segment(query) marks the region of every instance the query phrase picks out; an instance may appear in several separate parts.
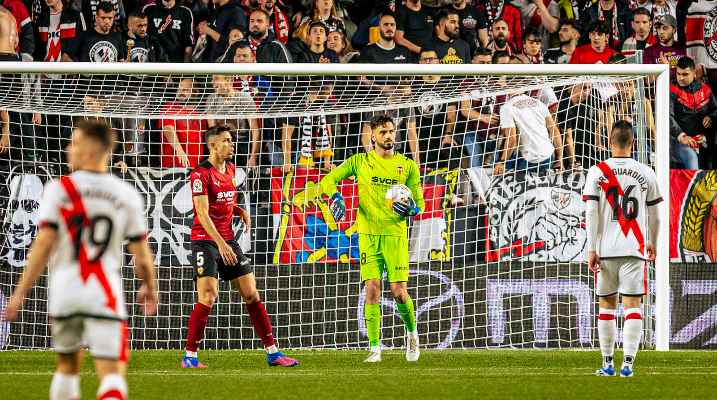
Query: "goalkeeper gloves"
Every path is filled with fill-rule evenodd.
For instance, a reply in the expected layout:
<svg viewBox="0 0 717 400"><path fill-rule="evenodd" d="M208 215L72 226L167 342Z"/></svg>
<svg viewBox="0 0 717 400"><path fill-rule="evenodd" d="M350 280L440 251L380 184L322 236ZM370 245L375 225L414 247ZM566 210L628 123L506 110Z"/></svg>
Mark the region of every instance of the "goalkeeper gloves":
<svg viewBox="0 0 717 400"><path fill-rule="evenodd" d="M394 202L392 207L394 211L399 215L405 218L417 216L420 212L420 209L416 205L415 201L409 197L405 203L401 202Z"/></svg>
<svg viewBox="0 0 717 400"><path fill-rule="evenodd" d="M344 217L346 213L346 207L344 199L340 192L336 192L331 198L330 210L336 222L341 221Z"/></svg>

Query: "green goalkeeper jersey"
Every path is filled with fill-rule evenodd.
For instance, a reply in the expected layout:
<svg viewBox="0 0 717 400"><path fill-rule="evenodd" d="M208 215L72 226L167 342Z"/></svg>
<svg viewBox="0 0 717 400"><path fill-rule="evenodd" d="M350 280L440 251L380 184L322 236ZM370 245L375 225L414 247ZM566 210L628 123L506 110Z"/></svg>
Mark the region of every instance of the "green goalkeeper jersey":
<svg viewBox="0 0 717 400"><path fill-rule="evenodd" d="M425 207L422 190L420 186L420 174L416 163L402 155L395 153L389 160L378 156L374 150L370 152L355 154L323 178L321 182L322 189L330 198L337 190L337 184L341 181L352 176L356 177L358 187L359 203L357 221L357 229L359 233L365 234L395 236L406 236L406 220L395 213L385 203L385 194L389 187L396 184L404 184L410 189L417 206L421 211Z"/></svg>

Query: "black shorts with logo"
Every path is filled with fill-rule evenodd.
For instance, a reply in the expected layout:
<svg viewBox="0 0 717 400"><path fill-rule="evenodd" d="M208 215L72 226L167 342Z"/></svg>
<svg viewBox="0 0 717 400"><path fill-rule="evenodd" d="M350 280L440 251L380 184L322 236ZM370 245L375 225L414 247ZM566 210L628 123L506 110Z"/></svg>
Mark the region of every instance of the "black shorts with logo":
<svg viewBox="0 0 717 400"><path fill-rule="evenodd" d="M252 263L251 259L244 255L238 243L234 239L227 242L232 248L237 256L238 262L234 265L226 265L223 260L215 242L210 240L191 241L192 256L191 260L195 274L195 279L205 276L219 278L225 281L229 281L242 276L253 272Z"/></svg>

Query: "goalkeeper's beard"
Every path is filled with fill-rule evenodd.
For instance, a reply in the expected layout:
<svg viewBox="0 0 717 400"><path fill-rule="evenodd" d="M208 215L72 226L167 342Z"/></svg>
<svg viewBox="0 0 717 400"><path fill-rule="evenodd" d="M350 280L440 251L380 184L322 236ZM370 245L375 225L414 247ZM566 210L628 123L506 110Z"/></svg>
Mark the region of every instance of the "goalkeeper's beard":
<svg viewBox="0 0 717 400"><path fill-rule="evenodd" d="M385 151L390 151L394 150L395 145L394 142L390 142L378 143L377 141L376 146L379 147Z"/></svg>

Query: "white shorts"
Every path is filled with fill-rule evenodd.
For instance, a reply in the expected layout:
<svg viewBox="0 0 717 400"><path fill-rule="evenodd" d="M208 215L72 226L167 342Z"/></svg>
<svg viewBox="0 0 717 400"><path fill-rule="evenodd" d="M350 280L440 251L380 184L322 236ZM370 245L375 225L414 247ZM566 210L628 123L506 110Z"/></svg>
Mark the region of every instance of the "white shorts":
<svg viewBox="0 0 717 400"><path fill-rule="evenodd" d="M127 362L129 354L128 333L127 323L124 321L86 317L73 317L65 319L55 320L51 323L54 352L62 354L70 354L79 351L81 347L88 346L93 357Z"/></svg>
<svg viewBox="0 0 717 400"><path fill-rule="evenodd" d="M609 296L618 293L624 295L639 296L647 294L647 266L646 261L635 257L617 257L615 258L600 259L600 264L601 270L596 275L596 294L599 296Z"/></svg>

